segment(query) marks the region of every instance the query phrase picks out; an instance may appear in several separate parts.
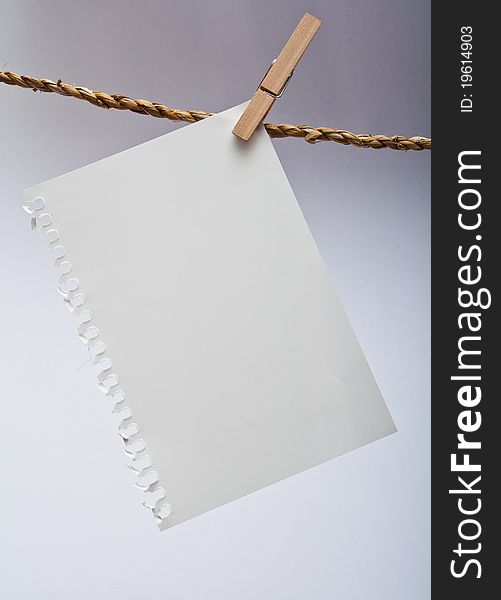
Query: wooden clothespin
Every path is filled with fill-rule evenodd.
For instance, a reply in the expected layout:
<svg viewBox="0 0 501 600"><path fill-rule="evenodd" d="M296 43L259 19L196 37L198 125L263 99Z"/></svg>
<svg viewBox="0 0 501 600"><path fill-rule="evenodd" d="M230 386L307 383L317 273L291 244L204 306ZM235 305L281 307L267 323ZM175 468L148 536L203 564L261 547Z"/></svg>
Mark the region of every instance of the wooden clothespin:
<svg viewBox="0 0 501 600"><path fill-rule="evenodd" d="M307 13L301 20L277 58L273 62L265 75L258 88L233 130L233 134L247 142L258 126L266 116L277 98L281 97L292 75L295 68L321 25L321 20Z"/></svg>

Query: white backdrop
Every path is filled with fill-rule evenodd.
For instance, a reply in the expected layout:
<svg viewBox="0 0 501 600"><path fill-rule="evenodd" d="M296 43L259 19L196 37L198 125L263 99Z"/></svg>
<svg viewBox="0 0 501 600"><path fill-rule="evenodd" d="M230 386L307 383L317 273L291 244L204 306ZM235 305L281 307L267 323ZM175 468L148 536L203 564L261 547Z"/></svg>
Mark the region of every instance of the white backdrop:
<svg viewBox="0 0 501 600"><path fill-rule="evenodd" d="M82 102L0 86L1 251L0 256L2 465L0 508L0 594L9 600L54 599L128 600L139 597L211 600L273 598L282 599L423 600L429 593L429 153L360 150L325 143L311 147L299 140L277 140L275 146L398 428L399 433L160 534L122 466L121 445L107 399L96 389L93 368L55 288L55 272L41 239L31 233L27 217L21 209L21 189L174 129L177 124L131 114L100 110ZM103 2L0 0L3 25L0 41L0 66L5 70L63 80L93 88L156 100L178 107L220 111L249 97L268 65L306 9L325 22L269 120L276 122L309 123L376 133L429 134L429 2L412 0L267 1Z"/></svg>

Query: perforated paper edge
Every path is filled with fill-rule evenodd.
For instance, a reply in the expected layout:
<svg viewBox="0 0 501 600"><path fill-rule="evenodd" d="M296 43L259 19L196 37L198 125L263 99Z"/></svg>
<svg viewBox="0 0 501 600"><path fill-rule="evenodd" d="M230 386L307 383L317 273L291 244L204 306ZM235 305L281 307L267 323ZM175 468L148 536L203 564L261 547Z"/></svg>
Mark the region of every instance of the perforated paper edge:
<svg viewBox="0 0 501 600"><path fill-rule="evenodd" d="M152 457L148 456L146 442L141 438L139 427L134 421L131 409L127 406L125 393L121 388L118 375L113 372L113 363L107 354L105 344L86 304L86 299L72 266L60 241L59 232L53 226L53 217L47 209L47 203L42 195L23 203L23 209L31 216L31 228L43 235L47 241L47 245L54 257L54 263L59 272L57 287L63 298L65 306L79 319L77 330L79 338L88 348L92 363L98 367L97 382L98 388L113 401L113 412L119 416L118 433L124 442L124 452L128 460L126 465L135 475L135 486L144 492L143 505L152 512L159 529L164 530L172 511L172 506L168 503L166 491L161 485L158 473L154 470Z"/></svg>

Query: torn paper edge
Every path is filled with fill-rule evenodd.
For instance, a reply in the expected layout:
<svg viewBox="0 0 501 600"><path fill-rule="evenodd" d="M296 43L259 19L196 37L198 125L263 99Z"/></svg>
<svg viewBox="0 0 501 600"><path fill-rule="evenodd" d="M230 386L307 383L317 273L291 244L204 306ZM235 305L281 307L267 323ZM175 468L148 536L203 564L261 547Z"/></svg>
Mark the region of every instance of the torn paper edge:
<svg viewBox="0 0 501 600"><path fill-rule="evenodd" d="M151 511L159 528L163 529L172 511L172 506L168 503L165 489L161 486L158 473L154 470L152 458L148 455L146 443L140 436L139 426L133 421L132 411L126 404L126 396L119 383L119 376L113 372L113 363L106 353L106 347L101 338L99 330L86 304L86 300L63 245L59 243L60 239L59 232L53 226L53 219L42 196L23 202L23 208L31 217L31 228L44 235L48 246L54 257L54 263L60 272L56 287L63 297L65 306L79 319L77 331L80 339L87 347L93 364L98 367L97 382L98 388L113 400L113 412L119 416L118 432L124 443L124 452L128 458L127 466L136 476L135 486L142 490L146 496L142 504Z"/></svg>

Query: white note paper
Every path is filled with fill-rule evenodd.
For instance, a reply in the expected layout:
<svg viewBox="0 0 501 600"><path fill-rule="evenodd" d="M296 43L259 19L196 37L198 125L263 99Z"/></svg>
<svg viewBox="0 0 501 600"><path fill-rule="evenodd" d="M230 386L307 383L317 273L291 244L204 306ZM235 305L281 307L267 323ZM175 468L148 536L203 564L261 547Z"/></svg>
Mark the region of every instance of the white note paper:
<svg viewBox="0 0 501 600"><path fill-rule="evenodd" d="M262 126L246 144L230 133L243 109L242 105L26 190L25 195L39 228L58 231L48 234L53 246L61 246L59 262L68 273L61 282L68 306L86 303L74 312L89 311L93 320L80 328L97 361L107 356L114 366L100 378L120 407L129 406L132 416L121 428L132 456L139 437L146 445L133 462L152 499L151 506L162 530L394 432L395 427L346 316L270 140ZM52 223L46 228L44 214L50 214ZM126 428L136 422L139 434Z"/></svg>

